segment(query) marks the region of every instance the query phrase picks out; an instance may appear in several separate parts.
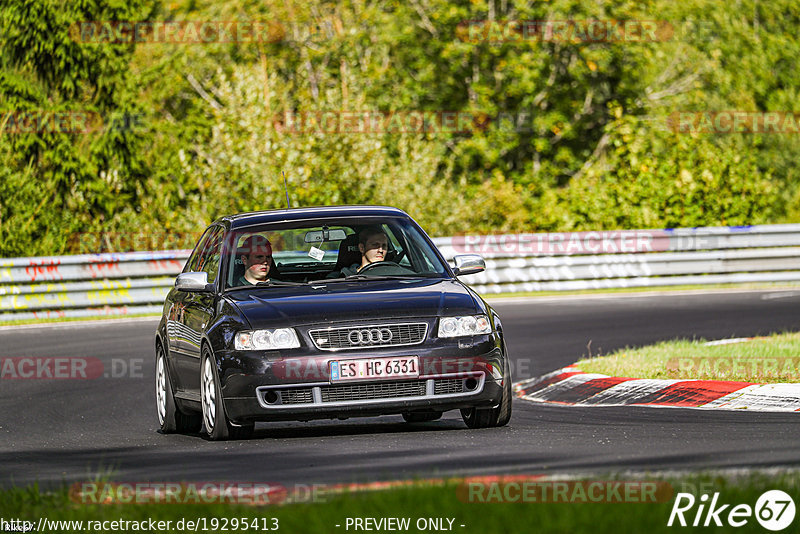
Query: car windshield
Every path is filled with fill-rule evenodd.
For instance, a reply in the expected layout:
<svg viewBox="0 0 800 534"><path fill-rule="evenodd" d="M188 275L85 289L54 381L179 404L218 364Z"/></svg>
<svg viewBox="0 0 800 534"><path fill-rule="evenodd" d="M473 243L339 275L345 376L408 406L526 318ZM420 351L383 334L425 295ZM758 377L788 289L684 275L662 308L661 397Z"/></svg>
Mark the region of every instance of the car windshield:
<svg viewBox="0 0 800 534"><path fill-rule="evenodd" d="M359 218L260 225L234 230L226 241L228 267L224 285L228 289L243 287L300 284L322 281L332 283L348 280L391 278L449 277L446 266L419 228L411 221L404 219L379 219ZM377 255L368 255L373 261L362 269L362 250L377 249Z"/></svg>

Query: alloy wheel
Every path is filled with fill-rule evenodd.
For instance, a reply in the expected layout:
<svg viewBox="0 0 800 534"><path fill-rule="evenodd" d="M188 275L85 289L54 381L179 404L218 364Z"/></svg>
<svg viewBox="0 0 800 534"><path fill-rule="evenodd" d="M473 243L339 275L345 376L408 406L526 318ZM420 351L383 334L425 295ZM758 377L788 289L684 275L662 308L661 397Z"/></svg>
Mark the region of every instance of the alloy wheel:
<svg viewBox="0 0 800 534"><path fill-rule="evenodd" d="M216 412L216 391L214 373L212 365L211 358L206 358L205 360L202 378L202 408L204 421L209 434L213 431L215 426Z"/></svg>
<svg viewBox="0 0 800 534"><path fill-rule="evenodd" d="M156 395L157 409L159 424L163 427L166 415L166 376L164 366L164 360L163 349L159 348L159 352L157 357L156 378L155 389L156 387Z"/></svg>

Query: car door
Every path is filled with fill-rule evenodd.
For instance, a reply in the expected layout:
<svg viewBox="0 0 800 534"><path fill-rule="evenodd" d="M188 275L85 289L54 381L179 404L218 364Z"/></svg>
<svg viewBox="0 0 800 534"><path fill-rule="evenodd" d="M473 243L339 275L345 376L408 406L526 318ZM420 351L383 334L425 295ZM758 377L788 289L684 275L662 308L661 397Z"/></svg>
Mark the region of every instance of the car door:
<svg viewBox="0 0 800 534"><path fill-rule="evenodd" d="M180 383L180 379L177 372L177 362L186 350L185 317L185 310L187 293L183 291L173 290L169 297L170 305L167 315L166 327L168 343L170 368L175 385L178 390L184 389ZM211 226L204 233L186 263L182 272L193 272L198 264L201 255L211 233Z"/></svg>
<svg viewBox="0 0 800 534"><path fill-rule="evenodd" d="M176 357L177 371L182 390L188 393L199 393L200 386L201 342L205 329L214 315L214 307L217 296L216 291L208 292L186 291L181 304L182 342L182 350ZM208 284L215 285L220 265L224 228L220 226L214 226L210 230L196 264L192 265L193 272L205 272L208 277Z"/></svg>

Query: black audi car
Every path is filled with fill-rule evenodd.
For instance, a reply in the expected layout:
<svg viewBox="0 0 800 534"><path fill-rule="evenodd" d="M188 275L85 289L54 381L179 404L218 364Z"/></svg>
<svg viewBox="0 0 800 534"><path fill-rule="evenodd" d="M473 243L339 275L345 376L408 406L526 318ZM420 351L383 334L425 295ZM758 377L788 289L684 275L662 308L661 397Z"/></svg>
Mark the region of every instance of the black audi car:
<svg viewBox="0 0 800 534"><path fill-rule="evenodd" d="M390 207L338 206L267 211L226 216L208 226L167 297L156 335L156 398L159 424L162 432L206 432L211 439L246 438L257 422L401 414L407 422L434 421L448 410L459 409L469 428L504 426L510 420L512 403L511 375L499 316L483 299L456 277L485 270L484 260L478 255L456 255L452 268L423 230L403 211Z"/></svg>

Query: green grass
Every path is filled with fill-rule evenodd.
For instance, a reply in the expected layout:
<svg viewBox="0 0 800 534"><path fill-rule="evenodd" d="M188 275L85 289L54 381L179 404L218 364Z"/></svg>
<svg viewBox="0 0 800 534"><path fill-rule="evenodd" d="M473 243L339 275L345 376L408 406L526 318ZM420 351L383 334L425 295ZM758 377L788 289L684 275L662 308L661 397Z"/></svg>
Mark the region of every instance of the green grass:
<svg viewBox="0 0 800 534"><path fill-rule="evenodd" d="M579 360L578 365L582 371L613 376L664 379L700 379L738 381L760 383L800 382L800 333L783 333L744 342L723 345L707 346L704 340L689 341L685 340L664 342L649 346L619 350L609 355Z"/></svg>
<svg viewBox="0 0 800 534"><path fill-rule="evenodd" d="M414 525L419 518L452 518L454 533L593 533L644 532L648 533L701 530L666 526L677 492L689 492L699 499L701 494L719 492L719 504L746 504L752 507L765 490L781 489L796 499L800 492L800 475L794 472L770 476L755 474L732 478L703 474L680 478L664 479L666 490L657 492L657 502L549 502L469 502L469 493L454 480L438 487L414 487L349 494L328 495L324 502L260 506L221 504L83 504L72 500L66 488L48 493L40 492L35 486L0 491L0 516L4 519L23 519L37 524L39 519L85 521L143 520L172 521L172 527L162 532L177 532L174 526L182 519L195 520L204 517L209 528L212 518L229 521L228 531L241 531L242 520L259 519L259 528L265 520L271 527L273 518L277 519L280 533L337 533L354 532L354 528L346 529L347 518L410 518L412 526L406 532L420 532ZM734 529L738 532L765 532L752 516L745 527ZM617 477L617 480L657 481L657 477ZM701 529L705 532L727 532L731 527ZM696 504L687 518L691 521L697 509ZM209 531L223 532L221 523ZM239 529L232 528L234 517L239 521ZM51 532L78 531L73 527ZM603 480L593 476L592 481Z"/></svg>

